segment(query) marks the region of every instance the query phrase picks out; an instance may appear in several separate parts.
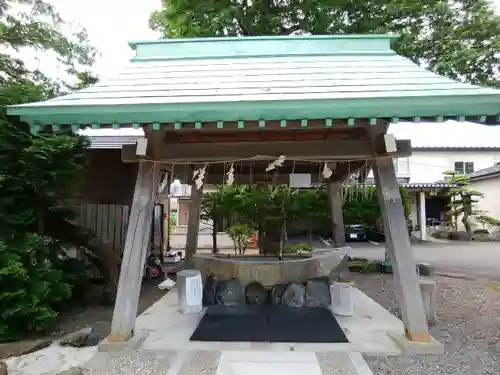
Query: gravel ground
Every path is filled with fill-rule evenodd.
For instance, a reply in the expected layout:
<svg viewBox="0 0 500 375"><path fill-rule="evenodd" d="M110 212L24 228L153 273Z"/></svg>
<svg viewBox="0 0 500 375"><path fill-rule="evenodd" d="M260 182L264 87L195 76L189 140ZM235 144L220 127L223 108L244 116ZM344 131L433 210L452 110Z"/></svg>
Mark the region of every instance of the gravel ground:
<svg viewBox="0 0 500 375"><path fill-rule="evenodd" d="M476 375L500 375L500 287L485 280L468 280L438 276L435 279L438 285L438 316L436 325L431 328L432 335L445 345L445 355L439 356L434 355L405 357L365 357L375 375ZM359 288L387 309L396 312L396 303L391 275L371 274L373 275L359 275L356 281Z"/></svg>
<svg viewBox="0 0 500 375"><path fill-rule="evenodd" d="M0 360L12 356L18 356L25 352L29 352L35 347L41 344L45 347L44 342L50 342L54 339L88 326L93 327L94 333L102 339L108 335L110 328L114 306L104 306L99 303L101 290L101 287L97 286L90 288L86 296L79 302L73 301L70 309L59 316L56 323L52 329L44 335L36 335L27 337L20 341L11 343L0 343ZM145 280L142 285L138 310L139 314L143 312L165 294L165 291L161 290L157 287L161 280Z"/></svg>

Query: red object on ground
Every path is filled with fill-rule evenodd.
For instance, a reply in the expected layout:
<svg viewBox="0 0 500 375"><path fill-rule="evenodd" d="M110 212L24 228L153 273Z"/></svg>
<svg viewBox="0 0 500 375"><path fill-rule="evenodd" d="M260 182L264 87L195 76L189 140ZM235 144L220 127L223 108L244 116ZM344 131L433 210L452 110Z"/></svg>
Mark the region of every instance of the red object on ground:
<svg viewBox="0 0 500 375"><path fill-rule="evenodd" d="M151 276L154 278L159 277L161 273L161 271L160 270L156 268L152 268L151 271Z"/></svg>
<svg viewBox="0 0 500 375"><path fill-rule="evenodd" d="M250 243L251 241L252 246L256 247L257 245L257 238L255 233L253 234L252 234L250 238Z"/></svg>

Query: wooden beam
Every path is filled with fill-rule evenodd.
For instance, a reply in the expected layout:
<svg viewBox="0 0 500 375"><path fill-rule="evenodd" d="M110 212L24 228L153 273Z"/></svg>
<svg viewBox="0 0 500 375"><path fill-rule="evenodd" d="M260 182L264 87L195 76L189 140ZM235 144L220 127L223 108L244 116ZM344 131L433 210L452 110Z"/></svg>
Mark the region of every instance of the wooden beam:
<svg viewBox="0 0 500 375"><path fill-rule="evenodd" d="M407 337L412 341L425 342L430 341L430 337L422 298L419 285L419 278L416 271L416 264L410 243L409 235L403 205L392 157L375 159L372 163L376 185L377 194L380 205L386 239L386 244L392 264L395 281L396 296L398 300Z"/></svg>
<svg viewBox="0 0 500 375"><path fill-rule="evenodd" d="M136 144L136 154L139 158L143 158L146 157L148 144L148 139L144 137L145 138L141 138L137 139Z"/></svg>
<svg viewBox="0 0 500 375"><path fill-rule="evenodd" d="M178 160L199 161L201 162L213 160L239 159L250 158L260 155L272 159L277 157L282 154L290 158L294 157L298 158L302 157L307 158L323 158L327 159L337 155L340 158L358 157L367 154L362 152L364 150L368 151L370 146L369 141L309 141L297 142L292 141L288 142L263 142L211 143L183 144L178 144L166 145L163 151L160 155L161 159Z"/></svg>
<svg viewBox="0 0 500 375"><path fill-rule="evenodd" d="M131 209L126 238L120 274L119 283L113 315L111 330L108 340L117 342L130 340L134 328L138 309L139 296L141 287L144 267L151 237L151 228L156 192L159 181L159 169L156 164L145 161L141 161L139 165L133 200Z"/></svg>
<svg viewBox="0 0 500 375"><path fill-rule="evenodd" d="M122 162L127 163L138 163L140 160L136 153L137 146L135 144L129 145L123 145L121 151L121 158Z"/></svg>
<svg viewBox="0 0 500 375"><path fill-rule="evenodd" d="M370 141L363 140L349 141L330 141L277 142L264 142L218 143L178 144L164 144L161 150L155 150L154 159L165 163L174 162L188 162L192 161L199 162L219 161L250 158L261 155L262 159L270 160L282 154L290 158L301 158L319 160L337 160L368 159L373 156ZM393 157L411 157L411 142L407 140L396 140L397 151L389 154ZM137 163L140 159L136 154L136 145L123 145L122 150L122 161L126 163ZM377 155L390 155L383 149L377 148Z"/></svg>
<svg viewBox="0 0 500 375"><path fill-rule="evenodd" d="M330 141L272 142L204 143L190 144L165 144L162 151L155 153L159 160L178 162L204 162L252 158L260 155L263 159L270 160L282 154L290 158L302 158L320 160L346 160L371 158L371 145L370 140ZM397 152L390 155L401 157L411 156L411 142L406 140L398 140L397 145Z"/></svg>

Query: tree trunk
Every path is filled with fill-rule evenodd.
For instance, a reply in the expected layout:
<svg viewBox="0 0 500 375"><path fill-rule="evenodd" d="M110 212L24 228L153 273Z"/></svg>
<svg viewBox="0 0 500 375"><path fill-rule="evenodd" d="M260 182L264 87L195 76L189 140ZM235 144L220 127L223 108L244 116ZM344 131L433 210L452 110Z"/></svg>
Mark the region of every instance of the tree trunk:
<svg viewBox="0 0 500 375"><path fill-rule="evenodd" d="M212 232L212 253L214 254L218 253L217 235L218 231L217 220L213 219Z"/></svg>
<svg viewBox="0 0 500 375"><path fill-rule="evenodd" d="M268 224L265 229L265 235L263 241L263 251L264 255L271 254L278 256L281 252L282 236L282 225L278 225L276 229L276 223L270 225Z"/></svg>
<svg viewBox="0 0 500 375"><path fill-rule="evenodd" d="M108 304L113 304L115 300L117 291L120 272L120 266L121 262L120 258L110 245L97 238L94 242L92 250L98 259L94 264L98 269L104 280L104 288L102 296L103 303Z"/></svg>
<svg viewBox="0 0 500 375"><path fill-rule="evenodd" d="M258 227L257 236L257 242L258 250L259 254L264 254L263 239L264 235L263 228L264 227L262 223L259 223Z"/></svg>
<svg viewBox="0 0 500 375"><path fill-rule="evenodd" d="M466 231L468 235L468 240L471 241L472 239L472 229L468 220L469 215L464 213L463 217L462 218L462 222Z"/></svg>

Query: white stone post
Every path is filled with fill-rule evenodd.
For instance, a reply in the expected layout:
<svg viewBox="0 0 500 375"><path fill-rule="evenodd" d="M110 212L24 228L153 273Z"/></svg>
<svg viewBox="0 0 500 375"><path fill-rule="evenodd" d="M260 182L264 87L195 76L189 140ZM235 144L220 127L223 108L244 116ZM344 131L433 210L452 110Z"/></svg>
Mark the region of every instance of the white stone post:
<svg viewBox="0 0 500 375"><path fill-rule="evenodd" d="M427 321L429 325L433 325L436 323L437 311L437 303L436 299L437 289L436 283L432 280L423 278L420 281L420 288L422 296L424 307L426 314Z"/></svg>

